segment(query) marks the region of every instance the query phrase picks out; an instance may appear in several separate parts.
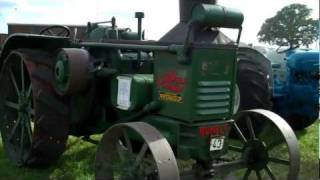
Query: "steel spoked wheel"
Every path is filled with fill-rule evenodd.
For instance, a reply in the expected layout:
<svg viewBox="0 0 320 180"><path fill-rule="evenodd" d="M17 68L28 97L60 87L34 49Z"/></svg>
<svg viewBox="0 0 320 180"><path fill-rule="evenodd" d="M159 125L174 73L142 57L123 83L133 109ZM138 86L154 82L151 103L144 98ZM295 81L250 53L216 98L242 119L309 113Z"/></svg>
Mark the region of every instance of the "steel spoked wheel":
<svg viewBox="0 0 320 180"><path fill-rule="evenodd" d="M46 51L26 49L19 49L10 53L3 63L0 76L0 128L2 140L6 153L11 161L19 165L36 166L43 165L47 165L58 159L64 151L66 147L66 143L68 136L68 106L63 98L55 94L52 84L53 78L52 57Z"/></svg>
<svg viewBox="0 0 320 180"><path fill-rule="evenodd" d="M238 156L240 164L244 165L245 168L236 172L236 176L242 179L269 179L273 180L278 179L284 179L293 180L298 178L300 163L300 157L297 139L293 131L287 123L279 116L272 112L265 110L251 110L242 112L236 116L233 130L238 136L240 141L236 141L230 142L229 149L238 153L239 154L233 153L233 156ZM236 123L241 122L247 126L245 127L239 127ZM256 124L261 124L264 128L257 128Z"/></svg>
<svg viewBox="0 0 320 180"><path fill-rule="evenodd" d="M116 125L107 130L103 137L98 149L96 156L96 180L165 180L170 179L179 180L179 173L176 160L170 146L166 140L155 128L148 124L141 122L134 123L129 123ZM137 140L142 143L140 148L136 148L137 144Z"/></svg>
<svg viewBox="0 0 320 180"><path fill-rule="evenodd" d="M23 60L18 58L16 59L14 58L11 62L7 64L4 70L1 75L0 89L1 93L0 105L1 109L0 110L2 115L1 124L1 133L4 144L8 154L10 157L12 159L19 164L22 164L26 160L32 144L33 124L34 112L33 108L32 87L31 82L25 67Z"/></svg>

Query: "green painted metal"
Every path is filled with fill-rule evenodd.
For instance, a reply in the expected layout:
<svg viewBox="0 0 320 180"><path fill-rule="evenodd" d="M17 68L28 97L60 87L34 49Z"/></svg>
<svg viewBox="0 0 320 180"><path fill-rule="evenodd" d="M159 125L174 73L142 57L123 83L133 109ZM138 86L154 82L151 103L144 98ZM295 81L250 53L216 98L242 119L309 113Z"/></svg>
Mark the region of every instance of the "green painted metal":
<svg viewBox="0 0 320 180"><path fill-rule="evenodd" d="M116 43L118 42L112 43L108 43L90 42L82 42L84 43L76 44L74 45L77 46L82 46L90 48L94 47L97 48L106 48L113 49L128 50L132 50L151 51L167 51L175 53L177 53L178 50L181 49L182 45L170 44L172 45L162 45L156 44L158 45L139 44L135 44L131 43L132 44Z"/></svg>
<svg viewBox="0 0 320 180"><path fill-rule="evenodd" d="M121 32L120 33L120 39L129 40L140 40L139 35L137 32L125 31ZM144 39L144 33L142 33L142 39Z"/></svg>
<svg viewBox="0 0 320 180"><path fill-rule="evenodd" d="M182 122L178 120L163 116L157 115L151 115L143 118L140 120L150 124L157 128L166 138L171 145L177 153L177 158L187 160L191 158L196 159L200 159L205 161L219 157L227 152L227 145L222 149L218 151L211 151L209 146L210 136L201 136L199 132L200 132L200 128L213 127L222 126L226 128L225 134L221 135L225 137L225 142L227 143L228 136L233 120L225 121L211 121L196 123L191 124Z"/></svg>
<svg viewBox="0 0 320 180"><path fill-rule="evenodd" d="M215 27L236 28L240 28L242 25L244 18L243 14L239 11L234 9L228 8L222 6L207 4L200 4L195 7L194 8L192 12L192 20L197 22Z"/></svg>
<svg viewBox="0 0 320 180"><path fill-rule="evenodd" d="M111 101L114 107L118 106L117 102L118 92L119 88L118 87L119 77L126 78L131 81L131 85L130 94L131 92L130 99L130 106L127 110L131 111L138 110L144 107L144 106L152 101L152 87L154 82L153 77L153 75L149 74L135 74L131 75L127 74L129 75L123 75L119 76L111 81Z"/></svg>
<svg viewBox="0 0 320 180"><path fill-rule="evenodd" d="M145 16L143 12L137 12L136 11L135 16L138 20L138 25L137 29L138 27L138 33L137 31L138 35L138 40L142 40L142 20L144 17Z"/></svg>
<svg viewBox="0 0 320 180"><path fill-rule="evenodd" d="M217 46L209 45L204 47L193 47L191 54L191 63L186 65L184 64L180 64L176 55L164 52L159 52L155 56L155 80L157 84L154 89L154 94L155 98L160 100L163 108L160 110L159 114L176 118L188 122L227 119L231 117L233 110L233 100L235 75L236 59L236 46ZM176 90L174 86L170 91L170 84L182 89Z"/></svg>
<svg viewBox="0 0 320 180"><path fill-rule="evenodd" d="M185 23L189 22L191 20L192 16L192 10L196 5L201 4L216 4L217 2L217 0L179 0L179 2L180 8L179 6L180 12L180 22Z"/></svg>

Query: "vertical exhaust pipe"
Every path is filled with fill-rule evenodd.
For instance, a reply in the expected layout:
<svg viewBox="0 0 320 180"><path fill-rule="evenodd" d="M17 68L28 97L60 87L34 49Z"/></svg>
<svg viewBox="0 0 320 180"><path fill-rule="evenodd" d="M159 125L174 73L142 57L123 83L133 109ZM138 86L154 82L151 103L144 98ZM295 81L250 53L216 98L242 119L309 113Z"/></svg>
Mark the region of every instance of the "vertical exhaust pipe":
<svg viewBox="0 0 320 180"><path fill-rule="evenodd" d="M185 23L189 21L191 17L192 13L192 10L194 6L200 3L211 4L216 4L217 2L217 0L180 0L180 22L184 22Z"/></svg>

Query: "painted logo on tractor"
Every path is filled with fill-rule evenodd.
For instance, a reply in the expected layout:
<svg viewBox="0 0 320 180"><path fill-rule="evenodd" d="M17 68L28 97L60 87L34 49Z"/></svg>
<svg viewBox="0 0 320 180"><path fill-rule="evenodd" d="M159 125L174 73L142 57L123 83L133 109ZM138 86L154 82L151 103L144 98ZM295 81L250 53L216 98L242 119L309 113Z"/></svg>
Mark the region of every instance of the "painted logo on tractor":
<svg viewBox="0 0 320 180"><path fill-rule="evenodd" d="M158 87L163 89L167 91L165 92L160 92L159 96L160 100L165 101L173 102L178 103L182 103L182 99L183 101L181 94L184 90L185 88L186 82L185 78L181 77L178 76L176 72L177 71L170 71L161 76L157 79L157 83Z"/></svg>
<svg viewBox="0 0 320 180"><path fill-rule="evenodd" d="M186 82L185 78L181 77L178 76L176 72L177 71L170 71L166 73L157 80L157 86L165 89L174 93L182 93L185 88Z"/></svg>
<svg viewBox="0 0 320 180"><path fill-rule="evenodd" d="M160 100L173 102L178 103L182 103L182 99L181 95L173 93L163 92L165 93L160 93Z"/></svg>

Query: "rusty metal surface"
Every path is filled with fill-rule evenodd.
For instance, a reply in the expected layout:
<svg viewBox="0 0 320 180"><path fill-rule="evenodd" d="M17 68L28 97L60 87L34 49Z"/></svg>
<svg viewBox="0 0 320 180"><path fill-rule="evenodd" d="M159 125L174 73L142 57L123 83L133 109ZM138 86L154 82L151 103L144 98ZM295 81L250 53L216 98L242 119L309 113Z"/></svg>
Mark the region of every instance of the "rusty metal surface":
<svg viewBox="0 0 320 180"><path fill-rule="evenodd" d="M279 179L275 174L273 178L273 175L270 169L270 162L283 165L288 167L288 172L281 172L281 176L285 174L286 179L282 177L282 179L294 180L298 179L299 172L300 168L300 154L297 139L294 132L285 120L276 114L270 111L266 110L258 109L243 111L235 116L235 122L239 122L243 120L246 122L249 131L246 133L237 128L236 123L235 124L236 129L238 129L238 134L244 145L244 149L234 149L239 152L248 150L248 144L257 144L261 143L261 147L259 153L266 153L265 158L266 164L256 163L262 168L250 167L250 163L249 163L246 158L251 158L248 156L254 156L254 154L250 154L246 157L243 156L247 164L248 162L248 168L246 173L244 179L248 178L251 171L256 171L257 177L255 178L260 179L260 171L264 171L268 174L270 179ZM281 159L281 157L272 157L270 151L274 148L280 147L283 143L287 146L287 154L289 159ZM259 119L270 124L263 124L263 127L258 127L253 125L254 119ZM274 135L279 135L275 138Z"/></svg>
<svg viewBox="0 0 320 180"><path fill-rule="evenodd" d="M15 99L14 95L7 90L8 84L13 84L6 81L5 72L11 67L15 68L15 61L23 62L26 68L19 70L13 70L13 74L22 85L15 86L20 90L27 89L33 104L33 109L31 112L32 116L28 116L25 120L26 125L27 124L33 123L33 127L31 132L32 138L21 136L26 141L22 145L17 146L6 140L7 134L3 127L10 129L12 123L15 123L15 116L5 116L10 112L14 114L21 113L19 109L15 110L12 105L14 112L1 104L2 119L1 126L1 131L6 151L12 161L21 165L36 166L49 164L58 159L65 149L68 136L68 107L54 94L54 90L51 84L53 74L52 69L45 64L50 64L51 59L49 54L41 51L31 50L16 50L9 55L2 67L1 75L1 102ZM32 59L40 59L43 61L48 61L50 62L40 64ZM21 82L20 75L22 71L25 76L25 82ZM27 84L31 79L31 84L28 84L28 88L21 88ZM13 144L16 148L11 148ZM18 153L22 151L27 153ZM20 134L23 134L23 129Z"/></svg>
<svg viewBox="0 0 320 180"><path fill-rule="evenodd" d="M180 180L179 172L174 154L169 144L165 138L161 135L159 131L150 125L146 123L140 122L130 123L118 124L108 129L105 133L101 141L97 151L96 158L96 180L110 180L114 179L114 173L112 169L112 165L116 162L112 162L113 156L117 155L116 148L121 136L123 136L123 132L127 130L132 130L141 136L148 148L151 152L152 156L157 168L156 171L156 179L163 180ZM131 146L127 146L130 152ZM126 135L124 135L124 136L126 140ZM134 148L135 144L132 144ZM129 173L128 171L123 173ZM127 140L124 141L127 142Z"/></svg>
<svg viewBox="0 0 320 180"><path fill-rule="evenodd" d="M57 92L58 93L62 95L68 94L69 95L82 90L87 86L89 77L89 60L90 56L88 51L84 49L72 48L65 48L61 50L65 53L66 57L67 62L68 60L68 81L66 85L66 89L60 90L56 88Z"/></svg>

